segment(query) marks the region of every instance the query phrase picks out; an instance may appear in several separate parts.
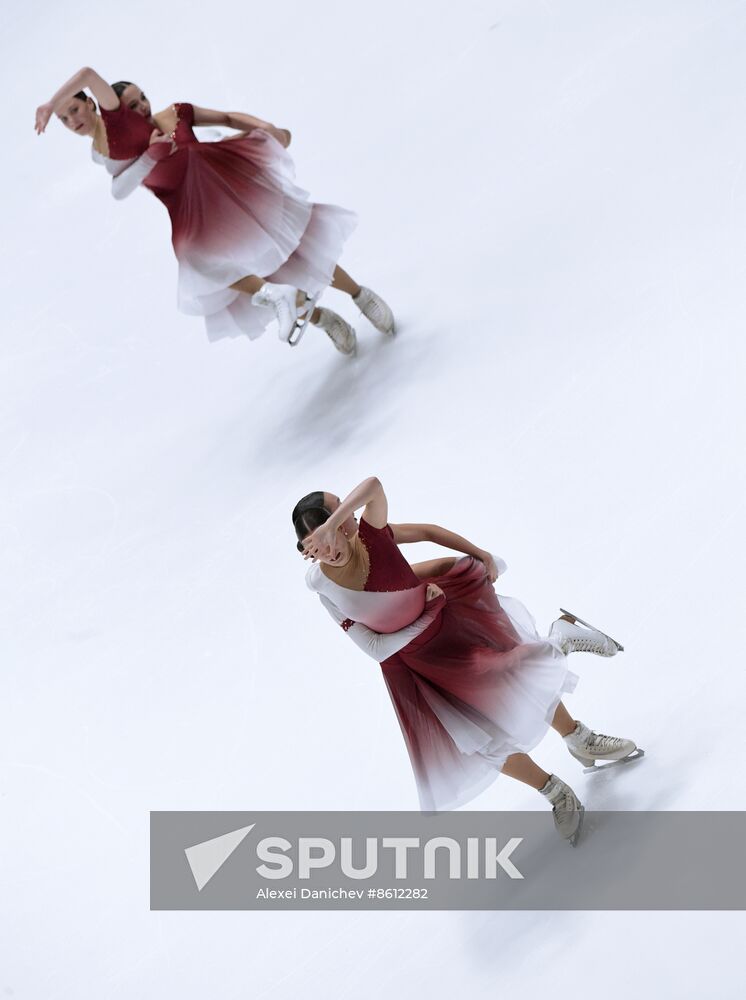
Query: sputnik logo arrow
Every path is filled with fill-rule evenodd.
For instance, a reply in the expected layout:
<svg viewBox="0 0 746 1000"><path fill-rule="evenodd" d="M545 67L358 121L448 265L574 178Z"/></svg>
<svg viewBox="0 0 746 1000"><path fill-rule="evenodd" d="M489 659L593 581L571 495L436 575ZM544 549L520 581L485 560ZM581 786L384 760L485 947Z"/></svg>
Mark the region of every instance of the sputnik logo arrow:
<svg viewBox="0 0 746 1000"><path fill-rule="evenodd" d="M199 892L214 875L236 849L256 824L247 826L184 849L185 853Z"/></svg>

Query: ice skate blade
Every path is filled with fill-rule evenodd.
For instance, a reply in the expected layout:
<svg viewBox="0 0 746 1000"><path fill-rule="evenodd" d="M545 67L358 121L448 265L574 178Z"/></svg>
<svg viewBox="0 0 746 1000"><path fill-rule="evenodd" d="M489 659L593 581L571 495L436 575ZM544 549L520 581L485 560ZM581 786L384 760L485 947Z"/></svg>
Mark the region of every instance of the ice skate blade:
<svg viewBox="0 0 746 1000"><path fill-rule="evenodd" d="M310 321L318 300L319 296L315 296L306 300L307 301L297 308L305 308L306 310L302 317L299 317L286 342L292 347L297 346L301 339Z"/></svg>
<svg viewBox="0 0 746 1000"><path fill-rule="evenodd" d="M579 623L598 632L603 635L616 645L618 652L624 651L624 646L612 637L603 632L599 629L575 615L575 614L563 608L560 608L560 612L564 615L566 615L572 619L574 623Z"/></svg>
<svg viewBox="0 0 746 1000"><path fill-rule="evenodd" d="M585 810L585 808L581 803L579 810L580 815L578 827L572 837L568 838L568 842L573 848L576 847L582 830Z"/></svg>
<svg viewBox="0 0 746 1000"><path fill-rule="evenodd" d="M583 768L583 773L588 773L595 772L615 766L627 764L644 756L645 752L642 748L638 748L625 757L615 761L596 761L591 765Z"/></svg>

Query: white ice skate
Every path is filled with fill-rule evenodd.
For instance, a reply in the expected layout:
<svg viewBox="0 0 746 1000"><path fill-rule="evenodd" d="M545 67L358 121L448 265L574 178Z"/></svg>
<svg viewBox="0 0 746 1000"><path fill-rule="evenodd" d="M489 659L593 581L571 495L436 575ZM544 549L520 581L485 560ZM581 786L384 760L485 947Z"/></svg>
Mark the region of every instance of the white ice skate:
<svg viewBox="0 0 746 1000"><path fill-rule="evenodd" d="M585 765L584 773L630 762L643 756L645 751L638 748L632 740L595 733L578 720L575 731L563 738L572 756Z"/></svg>
<svg viewBox="0 0 746 1000"><path fill-rule="evenodd" d="M273 309L278 323L278 336L281 341L289 343L294 346L300 339L309 321L314 308L315 300L307 299L301 306L297 305L298 290L294 286L265 282L259 290L252 295L251 301L255 305Z"/></svg>
<svg viewBox="0 0 746 1000"><path fill-rule="evenodd" d="M352 300L376 329L388 335L393 335L395 331L395 323L392 310L383 299L370 289L365 287L361 286L360 291Z"/></svg>
<svg viewBox="0 0 746 1000"><path fill-rule="evenodd" d="M355 330L340 315L324 307L318 309L319 317L314 323L325 331L332 341L337 350L346 355L350 356L356 354L357 340Z"/></svg>
<svg viewBox="0 0 746 1000"><path fill-rule="evenodd" d="M549 637L558 641L563 653L568 654L572 652L590 652L600 656L609 657L613 656L624 648L620 643L572 613L560 608L564 618L557 619L551 626Z"/></svg>
<svg viewBox="0 0 746 1000"><path fill-rule="evenodd" d="M540 791L552 804L555 827L563 838L568 840L572 847L576 846L581 830L585 809L571 788L555 775L551 774L546 784Z"/></svg>

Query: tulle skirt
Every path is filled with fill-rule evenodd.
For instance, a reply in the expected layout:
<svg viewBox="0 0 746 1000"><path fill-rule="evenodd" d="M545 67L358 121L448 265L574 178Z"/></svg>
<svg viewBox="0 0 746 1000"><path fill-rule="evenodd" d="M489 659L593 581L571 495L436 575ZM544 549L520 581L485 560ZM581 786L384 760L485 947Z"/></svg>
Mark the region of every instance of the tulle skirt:
<svg viewBox="0 0 746 1000"><path fill-rule="evenodd" d="M167 204L171 218L173 246L179 263L178 304L182 312L204 316L209 340L242 335L257 338L274 318L273 310L251 304L251 296L229 287L241 278L253 274L274 282L291 284L314 296L330 284L344 244L356 225L356 214L334 205L311 203L308 193L295 185L293 162L281 143L259 128L247 134L214 142L189 144L157 165L147 185Z"/></svg>
<svg viewBox="0 0 746 1000"><path fill-rule="evenodd" d="M531 751L544 737L563 694L573 691L579 678L566 668L566 657L552 642L539 636L532 616L518 600L497 596L481 562L468 557L460 558L445 575L428 579L445 591L439 615L424 633L380 665L396 711L414 772L422 811L451 810L473 799L495 780L510 753Z"/></svg>

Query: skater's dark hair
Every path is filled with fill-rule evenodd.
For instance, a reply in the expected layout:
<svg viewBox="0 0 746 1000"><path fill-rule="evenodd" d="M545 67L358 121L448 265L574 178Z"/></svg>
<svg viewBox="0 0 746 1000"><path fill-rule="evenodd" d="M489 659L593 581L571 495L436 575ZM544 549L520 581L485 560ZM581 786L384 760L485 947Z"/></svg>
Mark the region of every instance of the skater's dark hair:
<svg viewBox="0 0 746 1000"><path fill-rule="evenodd" d="M84 102L91 100L95 108L97 109L97 105L94 99L84 91L82 90L73 95L73 97Z"/></svg>
<svg viewBox="0 0 746 1000"><path fill-rule="evenodd" d="M322 491L315 491L304 496L296 505L292 513L292 518L298 540L297 545L298 551L303 552L304 548L303 540L330 517L331 513L324 505L324 495Z"/></svg>
<svg viewBox="0 0 746 1000"><path fill-rule="evenodd" d="M133 85L131 81L118 81L110 85L120 99L124 91L127 87Z"/></svg>

